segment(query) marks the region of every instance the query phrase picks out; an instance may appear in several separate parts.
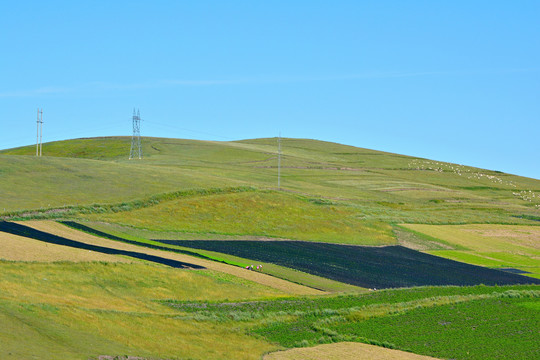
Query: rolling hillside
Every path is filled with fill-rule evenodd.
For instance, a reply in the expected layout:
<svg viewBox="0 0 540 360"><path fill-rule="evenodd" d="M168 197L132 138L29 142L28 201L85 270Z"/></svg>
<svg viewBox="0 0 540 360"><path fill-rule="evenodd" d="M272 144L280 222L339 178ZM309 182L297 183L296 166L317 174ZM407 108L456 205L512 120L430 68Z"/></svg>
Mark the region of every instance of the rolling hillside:
<svg viewBox="0 0 540 360"><path fill-rule="evenodd" d="M189 196L181 195L143 207L126 206L124 211L89 216L94 220L104 220L157 230L180 230L189 222L188 231L230 234L299 238L305 229L296 229L286 222L280 226L274 223L275 215L296 224L307 222L314 233L322 233L320 240L327 240L342 233L363 233L358 227L375 230L361 235L355 242L376 238L375 242L389 243L394 236L389 224L406 223L445 224L487 223L537 225L540 218L540 180L527 178L486 170L312 140L296 139L282 139L282 191L277 191L277 168L276 139L258 139L233 142L215 142L157 138L143 138L144 160L128 160L130 138L105 138L70 140L43 144L44 158L35 158L33 146L0 151L1 214L20 213L24 210L49 209L75 205L89 208L95 204L118 204L148 199L157 194L189 190L222 189L241 186L251 187L252 191L240 194L226 191L222 194ZM258 221L243 220L241 214L248 210ZM166 221L154 221L174 212L182 213L183 217L169 216Z"/></svg>
<svg viewBox="0 0 540 360"><path fill-rule="evenodd" d="M221 142L158 138L143 138L144 160L128 160L130 137L110 137L68 140L43 144L45 157L35 158L33 146L0 151L0 219L9 220L41 219L65 219L83 222L107 232L140 239L188 240L193 239L286 239L360 245L401 245L451 259L483 266L514 269L533 277L540 277L537 241L533 240L540 224L540 180L469 167L313 140L299 139L282 139L282 189L277 189L277 138ZM470 246L438 232L433 235L427 226L471 225L482 224L488 227L483 240L477 237L475 243L503 241L506 246L495 249ZM518 244L508 239L524 238L525 244ZM500 241L501 230L507 237ZM457 227L447 227L450 233Z"/></svg>
<svg viewBox="0 0 540 360"><path fill-rule="evenodd" d="M528 359L537 357L539 277L540 181L497 172L312 140L282 139L282 189L277 188L277 139L259 139L230 142L216 142L144 137L144 160L127 160L131 139L123 137L68 140L44 144L42 158L35 158L33 146L0 151L0 321L8 325L0 333L0 358L109 359L139 356L145 359L258 359L272 351L312 347L298 352L321 358L339 355L351 342L371 344L369 359L410 358L406 353L381 351L381 347L409 351L428 356L461 359ZM265 270L247 271L246 265L262 264ZM286 358L297 351L273 354Z"/></svg>

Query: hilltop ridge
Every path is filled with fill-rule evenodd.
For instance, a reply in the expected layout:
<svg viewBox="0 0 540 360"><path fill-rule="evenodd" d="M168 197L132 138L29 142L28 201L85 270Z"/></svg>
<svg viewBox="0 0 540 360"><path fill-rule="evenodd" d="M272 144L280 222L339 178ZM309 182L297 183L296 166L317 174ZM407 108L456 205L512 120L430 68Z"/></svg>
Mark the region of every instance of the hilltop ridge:
<svg viewBox="0 0 540 360"><path fill-rule="evenodd" d="M45 143L43 147L44 157L40 159L33 157L35 147L29 146L0 151L3 175L2 180L20 185L10 191L13 196L23 196L34 184L31 180L24 186L28 177L25 173L32 167L35 177L41 179L42 191L55 186L56 177L80 181L91 187L101 182L107 182L115 196L97 196L92 202L90 197L71 196L61 204L128 200L155 193L196 187L249 185L264 188L275 188L277 184L277 138L269 138L224 142L161 138L143 138L143 160L128 160L130 137L104 137L100 138L86 138ZM497 205L528 212L535 211L540 203L540 197L536 195L540 188L540 181L533 179L487 170L315 140L282 138L282 183L285 190L323 197L356 200L369 200L393 203L399 207L400 202L417 201L425 205L449 204L453 202ZM22 202L25 208L48 206L50 195L37 196L34 203ZM70 191L74 196L78 189L66 190L61 197ZM15 210L22 205L18 200L18 206L9 206L9 210ZM51 199L51 205L60 203ZM89 160L102 160L96 164ZM94 191L85 187L85 192Z"/></svg>

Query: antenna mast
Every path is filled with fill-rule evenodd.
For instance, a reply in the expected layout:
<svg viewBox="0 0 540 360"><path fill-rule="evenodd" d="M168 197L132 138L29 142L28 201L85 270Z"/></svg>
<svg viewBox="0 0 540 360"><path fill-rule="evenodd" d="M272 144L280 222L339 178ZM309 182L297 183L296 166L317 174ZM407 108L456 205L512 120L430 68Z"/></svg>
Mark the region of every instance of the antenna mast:
<svg viewBox="0 0 540 360"><path fill-rule="evenodd" d="M37 128L36 149L36 156L42 156L42 123L43 125L42 115L43 111L38 108L37 111Z"/></svg>
<svg viewBox="0 0 540 360"><path fill-rule="evenodd" d="M136 113L134 108L133 113L133 119L132 117L133 125L133 132L131 144L130 156L129 158L130 160L134 158L142 159L142 154L140 134L140 113L138 109Z"/></svg>
<svg viewBox="0 0 540 360"><path fill-rule="evenodd" d="M278 139L278 190L282 189L281 188L280 186L281 168L281 134L280 132Z"/></svg>

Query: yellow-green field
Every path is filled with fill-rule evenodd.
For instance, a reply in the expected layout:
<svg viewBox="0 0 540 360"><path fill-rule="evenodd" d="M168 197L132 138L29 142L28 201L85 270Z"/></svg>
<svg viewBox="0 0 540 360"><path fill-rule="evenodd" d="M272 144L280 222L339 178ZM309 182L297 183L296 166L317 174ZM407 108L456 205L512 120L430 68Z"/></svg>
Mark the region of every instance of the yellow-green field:
<svg viewBox="0 0 540 360"><path fill-rule="evenodd" d="M354 208L341 205L326 206L321 210L321 206L297 196L273 191L266 192L248 192L212 195L201 197L182 198L177 200L169 201L150 207L131 211L106 214L86 215L85 218L96 221L104 221L160 231L172 231L181 229L189 233L204 229L207 233L232 234L239 234L264 237L293 238L301 240L325 241L354 244L376 245L395 244L390 225L376 221L358 221L358 213Z"/></svg>
<svg viewBox="0 0 540 360"><path fill-rule="evenodd" d="M277 347L268 343L246 336L241 323L234 327L211 323L178 319L178 314L154 300L165 299L191 300L196 299L242 301L253 299L282 297L286 294L273 289L229 275L212 271L194 271L174 269L162 266L143 264L79 263L33 263L0 261L1 276L0 281L0 317L2 321L0 358L6 359L10 356L19 359L85 359L102 355L120 355L124 354L168 358L258 359L261 354Z"/></svg>
<svg viewBox="0 0 540 360"><path fill-rule="evenodd" d="M460 249L426 250L431 254L476 265L498 268L514 268L531 273L525 275L540 278L540 227L534 226L476 224L464 225L438 225L408 224L402 226L420 233L433 237Z"/></svg>

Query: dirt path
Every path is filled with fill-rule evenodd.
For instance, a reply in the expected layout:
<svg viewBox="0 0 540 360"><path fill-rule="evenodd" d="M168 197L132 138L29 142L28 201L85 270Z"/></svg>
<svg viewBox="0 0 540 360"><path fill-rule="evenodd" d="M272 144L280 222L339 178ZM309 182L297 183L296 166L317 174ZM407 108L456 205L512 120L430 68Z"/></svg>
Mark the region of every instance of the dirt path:
<svg viewBox="0 0 540 360"><path fill-rule="evenodd" d="M361 343L343 342L344 343L327 344L306 348L299 348L271 353L264 356L262 360L318 360L322 359L329 360L421 360L437 360L434 358L415 354Z"/></svg>
<svg viewBox="0 0 540 360"><path fill-rule="evenodd" d="M36 230L59 236L63 238L95 246L111 248L123 251L127 251L141 253L162 258L203 267L209 269L226 273L271 287L295 295L318 295L325 294L325 292L277 278L261 273L247 270L234 266L167 251L151 249L143 247L106 239L91 235L68 227L59 223L52 221L26 221L17 223L32 228Z"/></svg>

